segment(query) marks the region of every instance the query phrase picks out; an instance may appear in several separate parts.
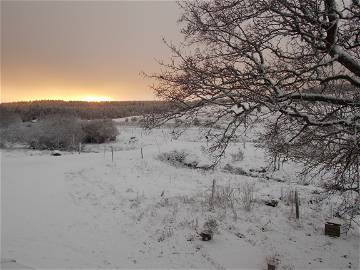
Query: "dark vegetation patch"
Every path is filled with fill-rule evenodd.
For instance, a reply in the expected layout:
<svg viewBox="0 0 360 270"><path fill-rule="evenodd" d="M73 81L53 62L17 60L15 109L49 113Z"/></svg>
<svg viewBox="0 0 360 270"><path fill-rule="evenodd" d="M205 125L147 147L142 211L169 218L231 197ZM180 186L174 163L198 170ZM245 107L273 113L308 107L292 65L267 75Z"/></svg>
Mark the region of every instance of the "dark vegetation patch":
<svg viewBox="0 0 360 270"><path fill-rule="evenodd" d="M82 129L84 133L83 140L83 142L88 143L103 143L109 141L115 141L118 134L118 131L114 124L112 120L106 119L104 120L92 120L86 121L82 123Z"/></svg>
<svg viewBox="0 0 360 270"><path fill-rule="evenodd" d="M157 101L122 101L100 102L67 101L46 101L19 102L9 103L4 103L0 104L0 114L9 113L15 113L25 122L51 115L64 115L77 117L83 119L99 119L131 117L137 115L142 115L154 113L160 113L168 110L172 106L169 102Z"/></svg>
<svg viewBox="0 0 360 270"><path fill-rule="evenodd" d="M45 149L74 150L79 148L79 143L102 143L116 140L118 132L114 122L110 119L127 117L133 123L137 123L142 120L136 116L163 112L168 110L172 106L169 102L155 101L125 101L103 102L61 101L46 101L4 103L0 104L0 132L1 138L0 147L5 147L11 144L18 143L25 144L34 149Z"/></svg>
<svg viewBox="0 0 360 270"><path fill-rule="evenodd" d="M49 115L37 121L27 122L17 121L7 124L7 120L2 123L0 128L1 140L1 146L5 147L7 143L22 143L33 149L46 150L78 150L81 145L79 143L102 143L116 140L116 136L118 135L118 131L114 123L111 119L97 120L82 120L74 116L54 115ZM13 119L14 116L8 115L8 119Z"/></svg>
<svg viewBox="0 0 360 270"><path fill-rule="evenodd" d="M249 173L242 168L240 167L233 166L229 164L227 164L223 167L223 171L234 174L239 175L249 175Z"/></svg>
<svg viewBox="0 0 360 270"><path fill-rule="evenodd" d="M194 169L198 169L207 170L211 169L211 166L209 165L200 164L198 156L188 153L184 151L172 150L174 151L166 152L162 153L158 155L158 159L161 161L165 162L175 167L182 167Z"/></svg>
<svg viewBox="0 0 360 270"><path fill-rule="evenodd" d="M162 153L158 155L159 160L168 163L173 166L178 167L190 167L194 168L197 166L197 162L194 162L191 164L185 161L187 156L190 155L184 151L172 150L174 151L166 152Z"/></svg>

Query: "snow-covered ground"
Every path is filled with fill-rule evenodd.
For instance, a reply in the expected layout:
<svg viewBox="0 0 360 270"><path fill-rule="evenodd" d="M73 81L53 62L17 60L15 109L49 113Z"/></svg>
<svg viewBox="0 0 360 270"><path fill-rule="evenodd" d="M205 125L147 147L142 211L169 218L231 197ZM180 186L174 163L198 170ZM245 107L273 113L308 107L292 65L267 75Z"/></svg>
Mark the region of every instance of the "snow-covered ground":
<svg viewBox="0 0 360 270"><path fill-rule="evenodd" d="M225 158L214 171L197 168L210 163L203 151L206 142L201 141L196 128L189 129L180 139L173 139L169 129L158 129L148 133L135 126L119 125L120 133L116 142L104 145L86 145L86 153L65 153L61 156L52 156L47 152L27 150L1 150L1 259L14 259L21 264L36 268L199 268L266 269L266 258L273 257L279 259L279 269L359 269L359 233L356 229L336 239L324 235L324 224L330 216L331 205L326 203L317 204L318 188L311 185L299 185L295 173L299 168L293 164L284 164L283 168L275 173L263 170L267 165L264 152L249 141L232 145ZM284 200L291 189L300 192L300 220L295 220L293 207ZM198 235L209 221L215 222L215 232L212 241L202 242ZM244 209L242 201L243 191L247 187L254 187L254 202L249 212ZM209 202L214 178L216 195L212 209ZM265 205L264 200L279 199L279 204L275 207ZM171 157L183 154L184 163L172 161ZM114 158L112 162L111 146L114 150ZM243 151L243 161L237 154Z"/></svg>

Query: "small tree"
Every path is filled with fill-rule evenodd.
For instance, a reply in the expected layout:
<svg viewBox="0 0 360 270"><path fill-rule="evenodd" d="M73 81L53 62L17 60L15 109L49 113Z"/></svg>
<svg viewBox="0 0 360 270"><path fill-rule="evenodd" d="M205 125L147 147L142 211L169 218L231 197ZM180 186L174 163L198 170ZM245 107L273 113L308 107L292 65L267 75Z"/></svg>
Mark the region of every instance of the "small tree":
<svg viewBox="0 0 360 270"><path fill-rule="evenodd" d="M175 118L181 118L186 126L202 111L211 111L212 117L209 124L206 138L212 142L210 149L219 160L229 143L235 139L240 130L246 130L259 120L266 120L266 131L263 135L263 145L268 148L268 153L277 158L283 157L305 162L306 172L315 172L320 174L323 180L323 185L328 191L342 194L344 201L343 213L352 216L359 213L360 149L360 57L360 1L312 0L225 0L203 1L182 1L180 5L184 12L180 20L184 25L182 32L185 36L185 42L180 46L167 44L173 53L172 61L168 63L161 63L164 69L163 73L150 75L157 81L153 87L157 96L176 105L175 109L148 118L148 126L153 127ZM216 123L222 123L222 129L215 129Z"/></svg>

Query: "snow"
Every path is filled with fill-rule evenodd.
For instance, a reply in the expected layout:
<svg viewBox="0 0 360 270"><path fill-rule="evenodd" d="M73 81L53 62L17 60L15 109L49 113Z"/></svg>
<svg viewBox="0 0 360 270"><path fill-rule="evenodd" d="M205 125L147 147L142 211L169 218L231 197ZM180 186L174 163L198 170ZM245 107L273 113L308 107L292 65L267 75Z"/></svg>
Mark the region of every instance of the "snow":
<svg viewBox="0 0 360 270"><path fill-rule="evenodd" d="M331 269L359 268L359 230L353 230L339 238L331 238L323 234L324 223L329 220L330 204L309 204L309 200L315 198L317 187L298 185L295 172L298 165L286 163L280 171L245 175L237 175L221 170L228 163L250 173L250 169L258 170L267 165L263 150L259 149L250 141L235 143L217 169L208 171L170 164L159 159L159 155L176 150L187 152L187 163L207 164L208 160L201 148L207 144L199 138L196 128L192 128L176 141L167 129L158 129L148 133L133 125L119 125L120 133L116 142L103 145L86 145L84 154L62 152L62 156L52 157L50 152L19 149L1 151L1 200L2 217L1 258L15 259L17 263L34 268L150 268L265 269L266 258L276 256L280 260L279 269ZM255 201L250 212L243 210L240 199L235 201L236 219L232 209L218 205L210 212L208 205L213 178L216 180L216 191L229 187L239 190L246 183L255 183ZM264 206L263 199L277 198L294 188L298 190L301 200L301 221L295 219L291 206L280 200L277 207ZM216 220L218 227L212 241L202 242L197 234L209 219ZM231 154L239 149L244 153L244 160L232 161ZM113 163L110 150L111 146L115 149ZM2 263L2 268L10 268L9 263ZM271 179L280 177L283 182ZM141 147L145 156L142 160Z"/></svg>
<svg viewBox="0 0 360 270"><path fill-rule="evenodd" d="M10 259L2 259L1 262L2 269L33 269L31 268L26 266L18 263L17 264L16 260Z"/></svg>

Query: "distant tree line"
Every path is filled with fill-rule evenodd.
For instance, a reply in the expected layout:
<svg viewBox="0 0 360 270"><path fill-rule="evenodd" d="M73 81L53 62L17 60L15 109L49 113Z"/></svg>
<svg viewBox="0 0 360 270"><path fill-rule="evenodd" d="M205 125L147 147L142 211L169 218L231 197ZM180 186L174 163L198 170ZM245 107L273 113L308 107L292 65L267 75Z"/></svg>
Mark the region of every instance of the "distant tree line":
<svg viewBox="0 0 360 270"><path fill-rule="evenodd" d="M53 100L45 100L41 101L5 103L0 104L0 114L14 113L20 116L21 120L25 122L35 119L43 118L50 115L64 115L77 117L83 119L107 119L120 118L132 116L156 113L160 113L166 111L170 108L170 103L162 101L124 101L102 102L65 101Z"/></svg>

